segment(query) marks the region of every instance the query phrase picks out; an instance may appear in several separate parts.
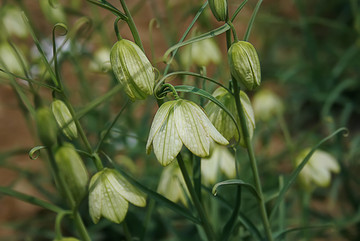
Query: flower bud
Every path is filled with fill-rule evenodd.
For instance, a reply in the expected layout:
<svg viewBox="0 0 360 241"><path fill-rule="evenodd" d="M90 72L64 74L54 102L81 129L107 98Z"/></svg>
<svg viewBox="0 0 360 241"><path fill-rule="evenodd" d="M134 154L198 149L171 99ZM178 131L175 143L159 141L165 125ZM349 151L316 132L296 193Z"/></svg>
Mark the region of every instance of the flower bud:
<svg viewBox="0 0 360 241"><path fill-rule="evenodd" d="M43 108L39 108L36 112L36 118L37 132L40 139L43 144L47 146L52 146L55 142L56 144L56 137L58 128L54 117L49 108L45 107L41 107Z"/></svg>
<svg viewBox="0 0 360 241"><path fill-rule="evenodd" d="M218 21L226 21L227 15L228 15L227 0L209 0L208 2L211 10L213 14Z"/></svg>
<svg viewBox="0 0 360 241"><path fill-rule="evenodd" d="M56 0L41 0L39 1L41 9L46 19L50 22L54 24L61 23L66 23L66 16L63 9L61 4Z"/></svg>
<svg viewBox="0 0 360 241"><path fill-rule="evenodd" d="M110 60L113 71L117 79L124 87L125 91L129 97L133 100L138 99L145 99L149 95L153 95L153 90L155 83L155 74L153 70L153 67L149 61L146 56L138 46L134 43L126 39L122 39L115 43L111 50L110 56Z"/></svg>
<svg viewBox="0 0 360 241"><path fill-rule="evenodd" d="M60 100L55 100L51 105L52 111L59 126L62 130L65 135L71 140L76 139L78 135L76 126L73 120L72 121L73 118L69 110L64 102Z"/></svg>
<svg viewBox="0 0 360 241"><path fill-rule="evenodd" d="M0 68L17 75L25 76L23 65L27 70L28 68L28 64L21 50L17 48L17 53L11 46L11 45L6 42L1 43L0 41ZM0 77L8 78L7 74L1 71L0 72Z"/></svg>
<svg viewBox="0 0 360 241"><path fill-rule="evenodd" d="M259 86L261 82L261 72L259 59L255 49L251 43L244 41L240 41L232 44L228 51L228 59L230 66L230 70L232 75L242 88L244 88L248 90L252 90Z"/></svg>
<svg viewBox="0 0 360 241"><path fill-rule="evenodd" d="M69 143L65 143L64 145L57 149L55 154L55 158L60 174L64 179L68 186L76 203L79 203L83 198L87 192L87 185L89 180L87 171L85 166L81 158L73 146Z"/></svg>

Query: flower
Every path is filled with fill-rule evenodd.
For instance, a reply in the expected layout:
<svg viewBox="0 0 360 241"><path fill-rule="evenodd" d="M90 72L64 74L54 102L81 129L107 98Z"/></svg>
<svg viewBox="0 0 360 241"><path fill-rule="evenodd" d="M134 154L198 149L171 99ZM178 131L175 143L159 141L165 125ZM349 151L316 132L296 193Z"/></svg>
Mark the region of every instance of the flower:
<svg viewBox="0 0 360 241"><path fill-rule="evenodd" d="M110 52L110 60L113 71L117 79L124 87L126 93L132 100L139 99L145 99L149 95L153 95L153 90L155 83L155 75L153 67L141 49L134 43L126 39L122 39L115 43Z"/></svg>
<svg viewBox="0 0 360 241"><path fill-rule="evenodd" d="M161 194L170 200L174 202L178 202L179 201L185 205L186 207L187 205L187 196L189 196L188 190L184 179L180 169L177 163L175 162L174 162L164 168L160 177L159 183L158 187L157 192Z"/></svg>
<svg viewBox="0 0 360 241"><path fill-rule="evenodd" d="M212 153L209 157L201 158L201 170L202 178L205 185L214 184L217 182L220 172L220 171L224 173L226 177L230 179L236 177L235 161L234 157L225 146L215 145L213 149Z"/></svg>
<svg viewBox="0 0 360 241"><path fill-rule="evenodd" d="M198 66L206 66L210 64L211 63L217 64L221 62L222 56L218 46L217 45L214 39L204 39L206 40L199 41L185 47L183 52L182 53L181 57L181 61L185 66L189 66L193 63L197 65Z"/></svg>
<svg viewBox="0 0 360 241"><path fill-rule="evenodd" d="M55 158L60 174L64 179L67 184L72 195L76 203L79 203L83 199L87 192L87 186L89 179L87 171L82 159L76 151L73 145L69 143L64 143L61 147L56 150L55 154Z"/></svg>
<svg viewBox="0 0 360 241"><path fill-rule="evenodd" d="M222 109L217 105L212 102L210 102L204 107L209 116L210 120L218 131L229 141L234 138L235 140L239 139L238 131L231 117ZM212 95L214 97L222 103L233 115L239 127L241 136L240 143L243 146L245 146L245 141L243 137L242 132L238 115L236 107L235 98L224 88L221 87L216 89ZM242 106L243 105L246 117L248 130L251 138L252 138L255 127L255 120L253 110L250 101L245 92L240 91L240 97Z"/></svg>
<svg viewBox="0 0 360 241"><path fill-rule="evenodd" d="M269 90L264 89L259 91L254 95L253 102L255 116L261 120L265 122L271 119L272 117L277 115L283 113L284 109L284 106L281 100L276 94Z"/></svg>
<svg viewBox="0 0 360 241"><path fill-rule="evenodd" d="M227 146L228 141L217 131L201 108L191 101L180 99L177 100L169 101L161 105L154 118L147 143L146 148L148 155L150 152L152 147L154 148L154 152L159 162L164 166L166 166L174 160L182 148L183 144L194 154L200 157L204 157L209 155L210 148L210 144L214 141Z"/></svg>
<svg viewBox="0 0 360 241"><path fill-rule="evenodd" d="M24 68L28 70L28 64L24 56L24 55L20 49L16 47L16 51L9 43L5 42L2 42L4 43L0 43L0 68L5 70L11 73L23 76L25 76ZM8 75L0 71L0 77L8 78Z"/></svg>
<svg viewBox="0 0 360 241"><path fill-rule="evenodd" d="M254 47L251 43L244 41L239 41L232 44L228 51L228 59L230 66L231 75L235 78L242 87L248 90L252 90L259 86L261 82L261 77L260 64L258 56Z"/></svg>
<svg viewBox="0 0 360 241"><path fill-rule="evenodd" d="M113 222L118 223L122 222L125 217L128 210L128 202L140 207L144 207L146 203L145 195L128 182L123 176L114 169L104 168L104 169L95 174L91 179L89 187L89 210L92 220L96 225L102 216Z"/></svg>
<svg viewBox="0 0 360 241"><path fill-rule="evenodd" d="M54 116L60 128L63 132L70 140L75 139L78 137L77 128L73 120L73 118L68 108L64 102L60 100L54 100L51 105L51 108Z"/></svg>
<svg viewBox="0 0 360 241"><path fill-rule="evenodd" d="M227 15L228 15L227 0L209 0L208 2L211 10L213 14L218 21L226 21Z"/></svg>
<svg viewBox="0 0 360 241"><path fill-rule="evenodd" d="M0 15L2 15L2 20L5 33L3 31L2 34L7 35L5 34L6 32L9 36L14 35L18 37L23 38L27 37L28 33L26 25L23 19L21 14L21 10L17 7L12 5L6 5L1 7L1 11Z"/></svg>
<svg viewBox="0 0 360 241"><path fill-rule="evenodd" d="M329 186L331 179L331 172L336 173L340 172L340 167L336 160L333 156L326 152L321 150L316 150L310 158L299 174L299 180L302 186L306 190L311 191L317 186L321 187L325 187ZM296 166L300 165L300 164L304 159L310 151L310 147L300 152L295 161Z"/></svg>
<svg viewBox="0 0 360 241"><path fill-rule="evenodd" d="M57 139L57 135L58 127L56 122L54 116L48 107L40 107L40 108L36 110L36 114L35 117L36 121L37 131L39 138L43 144L49 147L56 143Z"/></svg>

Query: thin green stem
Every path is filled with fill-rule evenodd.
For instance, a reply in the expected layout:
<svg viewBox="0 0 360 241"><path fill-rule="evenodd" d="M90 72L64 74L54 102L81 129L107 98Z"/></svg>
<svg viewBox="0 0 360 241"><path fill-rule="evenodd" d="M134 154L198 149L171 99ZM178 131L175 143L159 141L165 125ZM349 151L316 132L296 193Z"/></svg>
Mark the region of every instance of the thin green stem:
<svg viewBox="0 0 360 241"><path fill-rule="evenodd" d="M263 0L259 0L254 10L248 25L246 32L244 36L244 41L248 41L251 31L252 27L254 23L255 18L259 9L261 5Z"/></svg>
<svg viewBox="0 0 360 241"><path fill-rule="evenodd" d="M131 14L124 0L120 0L120 2L127 18L128 18L127 21L126 21L129 27L135 42L142 50L144 52L145 52L140 38L139 33L137 29Z"/></svg>
<svg viewBox="0 0 360 241"><path fill-rule="evenodd" d="M116 34L118 40L119 42L122 38L119 31L118 22L122 19L119 17L118 16L114 22L114 30Z"/></svg>
<svg viewBox="0 0 360 241"><path fill-rule="evenodd" d="M184 162L182 158L181 154L178 154L177 158L179 166L185 181L187 187L193 202L198 213L200 217L201 222L208 240L209 241L213 241L217 240L217 239L206 214L193 186L189 175Z"/></svg>
<svg viewBox="0 0 360 241"><path fill-rule="evenodd" d="M241 103L239 92L241 91L236 80L233 77L234 96L237 110L240 120L241 127L243 135L247 149L250 161L250 163L254 177L256 191L257 191L260 197L259 204L260 211L265 231L268 241L272 241L273 240L268 217L266 210L265 203L259 175L256 160L254 151L249 133L246 122L245 112Z"/></svg>

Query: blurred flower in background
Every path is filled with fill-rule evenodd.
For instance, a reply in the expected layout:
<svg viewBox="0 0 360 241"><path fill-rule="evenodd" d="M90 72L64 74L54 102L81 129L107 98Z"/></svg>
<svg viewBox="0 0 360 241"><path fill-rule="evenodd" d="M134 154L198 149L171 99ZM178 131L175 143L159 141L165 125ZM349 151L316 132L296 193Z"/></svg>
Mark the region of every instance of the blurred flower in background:
<svg viewBox="0 0 360 241"><path fill-rule="evenodd" d="M330 185L331 177L331 173L340 173L340 167L336 160L333 156L326 152L321 150L316 150L310 158L307 163L299 174L299 180L302 187L307 191L311 192L317 187L327 187ZM295 161L296 166L299 166L311 149L308 148L299 153Z"/></svg>
<svg viewBox="0 0 360 241"><path fill-rule="evenodd" d="M255 93L255 94L253 98L253 106L254 110L255 118L261 121L266 122L275 117L278 115L282 114L284 111L284 105L282 101L279 97L279 96L270 90L266 89L262 89Z"/></svg>

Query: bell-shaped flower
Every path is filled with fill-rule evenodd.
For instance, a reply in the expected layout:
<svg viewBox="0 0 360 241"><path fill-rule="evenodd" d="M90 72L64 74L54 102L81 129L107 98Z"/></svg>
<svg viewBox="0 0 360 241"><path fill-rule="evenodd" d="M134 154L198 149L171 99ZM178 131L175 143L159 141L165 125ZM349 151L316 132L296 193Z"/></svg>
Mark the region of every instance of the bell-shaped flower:
<svg viewBox="0 0 360 241"><path fill-rule="evenodd" d="M204 107L208 115L210 120L219 132L229 141L234 138L237 141L239 138L238 132L235 124L231 117L222 109L217 105L212 102L210 102ZM212 95L224 105L234 117L239 127L241 136L240 139L240 144L245 147L245 141L243 137L240 122L238 115L234 96L225 89L221 87L216 89ZM247 126L251 139L255 128L255 122L254 113L249 99L245 92L240 91L240 95L241 103L244 109L246 117L247 122Z"/></svg>
<svg viewBox="0 0 360 241"><path fill-rule="evenodd" d="M212 151L211 156L207 157L201 159L201 174L203 183L207 185L211 184L215 184L218 180L220 176L221 172L229 179L235 178L236 175L235 158L225 146L215 144Z"/></svg>
<svg viewBox="0 0 360 241"><path fill-rule="evenodd" d="M219 133L210 121L202 109L192 101L177 99L178 100L169 101L161 105L154 118L147 143L146 147L148 155L150 153L152 146L158 160L164 167L173 161L181 150L183 144L194 154L200 157L205 157L209 155L210 150L210 146L213 141L226 146L229 142Z"/></svg>
<svg viewBox="0 0 360 241"><path fill-rule="evenodd" d="M98 222L102 216L113 222L118 223L122 222L126 215L128 208L129 202L137 206L142 207L146 206L146 199L144 194L138 190L119 173L113 169L105 168L102 170L95 174L91 179L89 187L89 207L90 215L94 223L98 223Z"/></svg>
<svg viewBox="0 0 360 241"><path fill-rule="evenodd" d="M139 99L145 99L149 95L153 95L153 90L155 83L155 75L153 67L140 47L133 42L125 39L122 39L115 43L110 52L110 60L112 69L117 79L124 88L125 92L132 100Z"/></svg>
<svg viewBox="0 0 360 241"><path fill-rule="evenodd" d="M64 134L71 140L76 139L78 136L77 128L70 111L67 106L63 101L59 100L54 100L51 105L51 108L54 116L58 124L58 125Z"/></svg>
<svg viewBox="0 0 360 241"><path fill-rule="evenodd" d="M27 27L26 24L23 19L21 14L22 10L17 7L13 5L7 4L9 5L3 5L1 8L0 12L0 16L2 16L2 27L3 25L5 31L2 31L2 37L6 38L6 35L10 35L8 36L14 35L18 37L23 38L27 37L28 33Z"/></svg>
<svg viewBox="0 0 360 241"><path fill-rule="evenodd" d="M178 162L174 162L164 168L160 177L159 184L157 190L157 192L161 194L170 200L174 202L180 202L187 206L187 202L189 194L187 189L186 184L180 169L177 163Z"/></svg>
<svg viewBox="0 0 360 241"><path fill-rule="evenodd" d="M187 45L181 53L180 59L183 65L187 67L189 66L193 63L198 66L206 66L212 63L214 64L218 64L222 61L222 56L221 52L214 39L207 39L192 43L191 45Z"/></svg>
<svg viewBox="0 0 360 241"><path fill-rule="evenodd" d="M269 90L264 89L259 91L254 95L253 102L255 117L265 122L269 121L272 118L284 112L284 107L283 103L279 97L273 92Z"/></svg>
<svg viewBox="0 0 360 241"><path fill-rule="evenodd" d="M316 150L312 155L304 167L299 174L299 180L301 185L304 189L308 191L312 191L316 187L326 187L330 185L331 177L331 173L337 173L340 171L340 167L336 160L333 156L326 152L321 150ZM300 153L297 157L295 161L296 166L300 165L300 164L304 159L309 152L310 152L310 148L307 148Z"/></svg>

